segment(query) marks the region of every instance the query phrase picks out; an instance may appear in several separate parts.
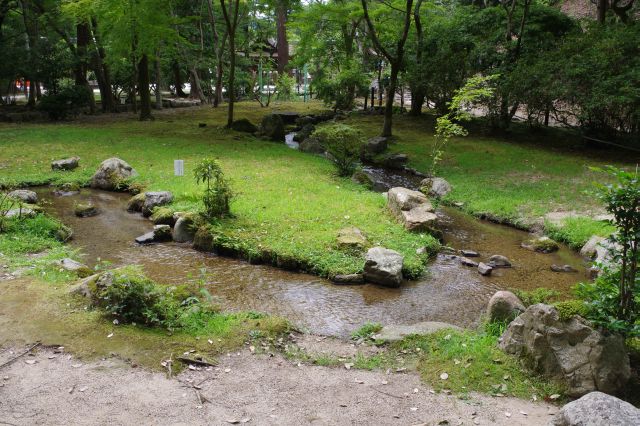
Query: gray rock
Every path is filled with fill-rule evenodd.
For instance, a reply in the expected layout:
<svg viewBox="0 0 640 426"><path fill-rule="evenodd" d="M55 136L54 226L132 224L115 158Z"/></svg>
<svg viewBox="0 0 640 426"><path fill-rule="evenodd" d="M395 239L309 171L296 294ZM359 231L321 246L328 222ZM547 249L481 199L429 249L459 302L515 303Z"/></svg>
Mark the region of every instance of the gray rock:
<svg viewBox="0 0 640 426"><path fill-rule="evenodd" d="M512 266L510 260L506 257L502 255L492 255L489 259L489 265L493 267L494 268L508 268Z"/></svg>
<svg viewBox="0 0 640 426"><path fill-rule="evenodd" d="M146 194L142 193L134 196L129 199L127 203L127 211L132 212L141 212L145 201L145 195Z"/></svg>
<svg viewBox="0 0 640 426"><path fill-rule="evenodd" d="M67 271L76 273L78 276L85 277L91 275L93 271L85 265L72 259L68 258L65 258L59 261L59 266L63 269Z"/></svg>
<svg viewBox="0 0 640 426"><path fill-rule="evenodd" d="M475 251L471 250L460 250L460 254L468 258L475 257L479 257L479 253Z"/></svg>
<svg viewBox="0 0 640 426"><path fill-rule="evenodd" d="M387 148L388 144L388 140L386 137L378 136L370 139L366 142L365 147L365 151L370 154L378 154L383 153Z"/></svg>
<svg viewBox="0 0 640 426"><path fill-rule="evenodd" d="M452 190L451 186L445 179L437 177L431 178L426 178L422 180L420 185L427 194L431 196L440 198L445 196L449 194Z"/></svg>
<svg viewBox="0 0 640 426"><path fill-rule="evenodd" d="M399 153L400 154L391 154L384 157L382 163L385 168L399 170L403 170L406 164L408 163L409 159L408 155Z"/></svg>
<svg viewBox="0 0 640 426"><path fill-rule="evenodd" d="M423 193L400 187L394 187L389 190L387 195L388 205L392 212L398 216L400 215L402 211L408 211L416 207L423 205L428 205L433 212L433 209L428 199Z"/></svg>
<svg viewBox="0 0 640 426"><path fill-rule="evenodd" d="M509 291L497 291L491 298L488 304L487 311L487 318L492 322L511 321L519 315L524 312L526 308L515 294Z"/></svg>
<svg viewBox="0 0 640 426"><path fill-rule="evenodd" d="M550 268L552 272L563 273L574 273L578 271L575 269L570 265L564 265L560 266L560 265L553 264Z"/></svg>
<svg viewBox="0 0 640 426"><path fill-rule="evenodd" d="M325 152L325 149L320 139L314 136L310 136L302 141L299 146L299 150L303 152L315 154L321 154Z"/></svg>
<svg viewBox="0 0 640 426"><path fill-rule="evenodd" d="M93 293L92 288L94 288L96 283L102 274L98 273L89 276L81 280L76 284L69 289L69 293L79 295L90 299L94 297Z"/></svg>
<svg viewBox="0 0 640 426"><path fill-rule="evenodd" d="M550 253L559 250L559 244L548 237L544 236L531 239L522 243L521 246L526 249L533 251L544 253Z"/></svg>
<svg viewBox="0 0 640 426"><path fill-rule="evenodd" d="M173 231L173 240L177 242L189 242L193 241L195 234L195 229L193 229L194 222L189 218L184 216L178 218L175 224Z"/></svg>
<svg viewBox="0 0 640 426"><path fill-rule="evenodd" d="M396 251L380 247L375 247L368 250L366 255L363 275L365 280L377 284L390 287L399 287L403 278L402 274L403 256Z"/></svg>
<svg viewBox="0 0 640 426"><path fill-rule="evenodd" d="M430 203L426 203L406 211L401 211L401 217L406 230L414 232L419 232L428 231L434 229L437 219L437 215L433 213L433 209Z"/></svg>
<svg viewBox="0 0 640 426"><path fill-rule="evenodd" d="M597 391L591 392L577 400L566 404L554 417L552 421L552 425L557 426L635 426L640 425L640 410L629 403L610 395Z"/></svg>
<svg viewBox="0 0 640 426"><path fill-rule="evenodd" d="M80 158L75 156L69 158L58 160L52 161L51 166L52 170L72 170L78 167Z"/></svg>
<svg viewBox="0 0 640 426"><path fill-rule="evenodd" d="M590 259L594 259L597 255L599 246L606 241L606 239L597 235L593 235L581 249L579 254L582 256Z"/></svg>
<svg viewBox="0 0 640 426"><path fill-rule="evenodd" d="M37 214L34 210L27 208L15 208L17 209L12 209L5 212L4 216L6 217L4 218L20 218L33 217Z"/></svg>
<svg viewBox="0 0 640 426"><path fill-rule="evenodd" d="M258 127L256 126L247 119L243 118L244 119L240 119L233 122L231 128L236 131L241 132L250 133L254 133L258 131Z"/></svg>
<svg viewBox="0 0 640 426"><path fill-rule="evenodd" d="M154 243L155 241L154 236L154 232L152 231L144 234L140 236L135 238L135 242L139 244L147 244Z"/></svg>
<svg viewBox="0 0 640 426"><path fill-rule="evenodd" d="M491 275L493 268L490 266L482 262L481 261L478 265L478 269L477 267L479 273L484 276L488 276Z"/></svg>
<svg viewBox="0 0 640 426"><path fill-rule="evenodd" d="M260 131L264 136L271 140L276 141L283 142L285 137L285 131L284 124L283 120L280 115L273 114L269 114L264 117L261 124Z"/></svg>
<svg viewBox="0 0 640 426"><path fill-rule="evenodd" d="M510 324L500 340L499 346L503 351L520 357L534 370L562 381L566 384L570 396L580 396L596 390L608 393L615 393L624 387L631 375L629 358L626 349L624 339L618 335L604 334L593 328L589 322L578 316L565 320L561 320L556 307L542 304L537 304L529 307Z"/></svg>
<svg viewBox="0 0 640 426"><path fill-rule="evenodd" d="M315 126L312 124L308 124L304 126L303 126L301 130L297 132L296 133L293 139L295 141L300 143L310 137L315 130Z"/></svg>
<svg viewBox="0 0 640 426"><path fill-rule="evenodd" d="M155 225L154 228L153 232L154 240L158 242L166 241L170 241L172 238L171 228L169 225L163 224L159 224L161 225Z"/></svg>
<svg viewBox="0 0 640 426"><path fill-rule="evenodd" d="M460 257L459 260L462 265L470 267L478 267L479 265L479 263L472 260L466 257Z"/></svg>
<svg viewBox="0 0 640 426"><path fill-rule="evenodd" d="M364 284L364 278L363 274L340 274L334 276L331 280L333 283L341 285L360 284Z"/></svg>
<svg viewBox="0 0 640 426"><path fill-rule="evenodd" d="M444 329L459 330L463 330L459 327L448 323L431 321L427 321L409 325L391 325L383 327L378 334L373 335L374 340L382 342L390 342L399 341L410 335L429 335Z"/></svg>
<svg viewBox="0 0 640 426"><path fill-rule="evenodd" d="M138 176L138 173L126 162L118 158L109 158L101 163L98 169L93 176L91 180L91 187L106 190L113 190L118 189L118 185L122 182L133 177Z"/></svg>
<svg viewBox="0 0 640 426"><path fill-rule="evenodd" d="M173 194L168 191L159 191L157 192L146 192L144 202L142 206L142 210L143 216L147 217L151 216L154 208L168 204L173 201Z"/></svg>
<svg viewBox="0 0 640 426"><path fill-rule="evenodd" d="M30 204L38 204L38 198L37 194L33 191L29 190L15 190L8 193L8 197Z"/></svg>
<svg viewBox="0 0 640 426"><path fill-rule="evenodd" d="M353 227L347 227L342 229L338 231L337 241L338 247L342 249L349 249L362 250L366 247L368 243L367 239L363 233L359 228Z"/></svg>
<svg viewBox="0 0 640 426"><path fill-rule="evenodd" d="M74 214L78 217L90 217L95 216L99 213L97 209L92 203L80 203L75 205L74 210Z"/></svg>

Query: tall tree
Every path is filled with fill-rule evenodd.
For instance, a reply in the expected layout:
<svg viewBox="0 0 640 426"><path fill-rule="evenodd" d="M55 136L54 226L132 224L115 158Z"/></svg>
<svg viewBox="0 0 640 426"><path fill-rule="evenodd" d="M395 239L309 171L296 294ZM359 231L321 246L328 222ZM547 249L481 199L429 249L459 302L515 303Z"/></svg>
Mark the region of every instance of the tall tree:
<svg viewBox="0 0 640 426"><path fill-rule="evenodd" d="M228 110L227 127L231 127L233 123L234 114L235 92L236 45L236 31L238 26L239 18L240 0L230 0L228 7L228 11L224 0L219 0L226 25L228 37L229 53L230 58L229 63L229 69L227 90L229 99Z"/></svg>
<svg viewBox="0 0 640 426"><path fill-rule="evenodd" d="M404 10L400 10L403 16L403 22L402 31L399 37L396 37L394 50L385 47L378 36L378 34L370 15L368 7L367 0L361 0L365 20L369 29L368 33L377 51L386 58L391 68L389 83L387 87L386 99L384 115L384 122L381 136L388 137L392 136L392 128L393 106L398 80L398 76L404 61L404 47L408 36L411 23L413 0L406 0ZM392 10L397 11L394 7Z"/></svg>

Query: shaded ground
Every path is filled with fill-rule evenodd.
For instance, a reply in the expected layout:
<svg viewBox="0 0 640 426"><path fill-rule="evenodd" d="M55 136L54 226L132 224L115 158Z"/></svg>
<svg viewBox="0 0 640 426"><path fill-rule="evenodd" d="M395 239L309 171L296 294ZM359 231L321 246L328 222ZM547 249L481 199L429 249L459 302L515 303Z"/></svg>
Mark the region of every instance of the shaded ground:
<svg viewBox="0 0 640 426"><path fill-rule="evenodd" d="M133 367L115 358L86 363L66 354L43 349L32 356L26 355L0 370L0 424L22 425L49 424L194 424L221 425L234 423L291 425L312 424L371 424L382 425L435 424L447 420L451 425L462 424L532 425L546 424L557 409L544 403L535 403L509 398L495 398L473 395L467 401L441 394L431 394L415 374L371 372L320 367L297 366L277 356L252 355L248 350L223 357L218 367L194 371L187 371L172 380L161 374ZM0 350L0 365L24 350L20 348Z"/></svg>

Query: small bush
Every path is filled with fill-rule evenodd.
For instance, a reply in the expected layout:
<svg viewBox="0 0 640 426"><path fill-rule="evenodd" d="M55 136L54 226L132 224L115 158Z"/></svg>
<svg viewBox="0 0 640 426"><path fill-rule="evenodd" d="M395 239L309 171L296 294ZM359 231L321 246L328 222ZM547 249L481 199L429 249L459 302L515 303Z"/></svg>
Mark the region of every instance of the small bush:
<svg viewBox="0 0 640 426"><path fill-rule="evenodd" d="M337 168L338 175L344 177L350 176L355 171L362 148L364 144L364 139L360 131L347 125L341 124L330 124L320 128L313 134L319 139Z"/></svg>
<svg viewBox="0 0 640 426"><path fill-rule="evenodd" d="M566 321L576 315L583 317L587 317L588 313L588 309L585 303L581 300L577 300L573 299L556 303L554 305L558 311L561 319Z"/></svg>
<svg viewBox="0 0 640 426"><path fill-rule="evenodd" d="M89 106L90 104L92 95L88 88L83 86L73 86L64 88L57 93L44 95L39 106L40 109L48 114L49 118L53 120L60 120L65 119L75 111Z"/></svg>
<svg viewBox="0 0 640 426"><path fill-rule="evenodd" d="M206 184L205 193L203 197L203 201L205 208L205 215L210 219L223 217L229 215L230 211L230 204L233 194L220 165L216 160L208 158L201 161L196 167L194 171L194 175L197 183L202 183Z"/></svg>
<svg viewBox="0 0 640 426"><path fill-rule="evenodd" d="M281 101L287 101L291 100L295 97L294 93L295 79L289 75L285 72L280 75L276 83L276 87L277 99Z"/></svg>

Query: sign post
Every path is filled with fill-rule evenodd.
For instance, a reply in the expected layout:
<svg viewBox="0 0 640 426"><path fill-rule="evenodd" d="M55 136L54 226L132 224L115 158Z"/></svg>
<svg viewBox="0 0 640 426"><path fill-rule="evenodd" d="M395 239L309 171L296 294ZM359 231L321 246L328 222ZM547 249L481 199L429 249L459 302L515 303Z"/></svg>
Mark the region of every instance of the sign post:
<svg viewBox="0 0 640 426"><path fill-rule="evenodd" d="M174 172L175 176L184 176L184 160L174 160Z"/></svg>

